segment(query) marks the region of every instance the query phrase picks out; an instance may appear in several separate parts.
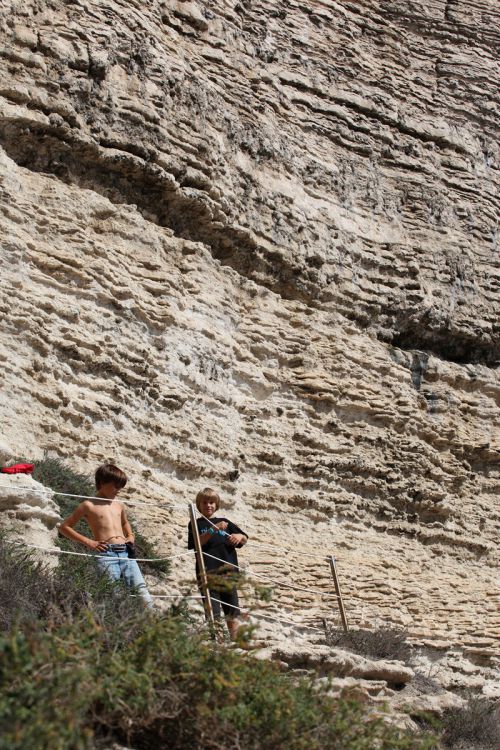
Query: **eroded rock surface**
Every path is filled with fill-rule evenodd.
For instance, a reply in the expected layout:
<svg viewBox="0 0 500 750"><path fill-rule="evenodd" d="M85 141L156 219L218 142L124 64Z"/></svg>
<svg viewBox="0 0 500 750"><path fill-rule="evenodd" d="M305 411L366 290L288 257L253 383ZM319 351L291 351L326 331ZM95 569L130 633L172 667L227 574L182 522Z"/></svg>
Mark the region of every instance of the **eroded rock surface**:
<svg viewBox="0 0 500 750"><path fill-rule="evenodd" d="M0 527L3 531L7 530L10 540L47 547L52 547L57 534L56 525L61 519L57 506L52 497L52 493L30 477L23 475L17 475L11 476L0 474ZM49 557L45 560L50 563L54 558Z"/></svg>
<svg viewBox="0 0 500 750"><path fill-rule="evenodd" d="M498 202L498 72L495 50L499 39L500 11L494 0L414 2L163 2L1 1L0 113L1 237L0 362L2 440L14 455L54 453L86 472L111 457L131 475L128 498L187 503L204 484L220 488L227 511L253 538L241 556L256 573L299 584L305 592L277 587L269 612L316 627L336 613L329 567L323 556L336 553L350 622L372 627L383 621L407 626L414 638L458 649L472 666L477 649L494 650L498 627L496 604L500 441ZM138 506L136 514L167 551L186 537L187 512ZM191 564L178 570L179 579L191 574Z"/></svg>

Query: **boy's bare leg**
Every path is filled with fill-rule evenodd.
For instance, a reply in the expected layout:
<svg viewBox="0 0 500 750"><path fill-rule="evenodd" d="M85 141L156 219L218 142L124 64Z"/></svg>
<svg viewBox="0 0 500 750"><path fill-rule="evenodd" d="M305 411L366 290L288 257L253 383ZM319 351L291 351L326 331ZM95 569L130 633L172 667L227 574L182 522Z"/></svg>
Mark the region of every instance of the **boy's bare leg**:
<svg viewBox="0 0 500 750"><path fill-rule="evenodd" d="M239 628L239 623L237 619L232 618L227 618L226 621L230 636L231 640L236 641Z"/></svg>

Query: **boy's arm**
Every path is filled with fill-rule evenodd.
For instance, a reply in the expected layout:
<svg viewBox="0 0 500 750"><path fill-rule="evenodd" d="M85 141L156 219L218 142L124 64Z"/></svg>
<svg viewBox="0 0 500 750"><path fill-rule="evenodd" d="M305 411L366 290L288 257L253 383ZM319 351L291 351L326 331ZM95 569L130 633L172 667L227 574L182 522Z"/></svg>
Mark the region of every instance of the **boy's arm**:
<svg viewBox="0 0 500 750"><path fill-rule="evenodd" d="M240 533L234 533L228 537L227 541L231 546L240 547L244 546L248 542L248 538L245 533L238 534Z"/></svg>
<svg viewBox="0 0 500 750"><path fill-rule="evenodd" d="M213 524L209 529L209 530L200 535L200 542L203 547L206 544L214 534L218 533L217 529L222 532L226 530L228 526L227 522L221 521L216 524Z"/></svg>
<svg viewBox="0 0 500 750"><path fill-rule="evenodd" d="M216 524L212 525L209 530L199 535L200 541L202 547L206 545L211 538L216 532L216 529L223 531L227 529L228 525L226 521L221 521ZM190 523L188 527L188 549L194 549L194 538Z"/></svg>
<svg viewBox="0 0 500 750"><path fill-rule="evenodd" d="M83 544L91 549L98 551L107 551L107 543L98 541L82 535L73 528L86 514L87 507L85 502L82 502L70 516L63 520L63 521L59 527L59 532L66 537L72 540Z"/></svg>
<svg viewBox="0 0 500 750"><path fill-rule="evenodd" d="M129 542L134 543L135 539L130 523L127 518L125 508L122 508L121 523L122 521L122 528L125 539L125 542Z"/></svg>
<svg viewBox="0 0 500 750"><path fill-rule="evenodd" d="M230 534L228 538L227 537L227 542L232 546L240 548L246 544L248 540L248 535L244 532L234 523L230 522L229 529Z"/></svg>

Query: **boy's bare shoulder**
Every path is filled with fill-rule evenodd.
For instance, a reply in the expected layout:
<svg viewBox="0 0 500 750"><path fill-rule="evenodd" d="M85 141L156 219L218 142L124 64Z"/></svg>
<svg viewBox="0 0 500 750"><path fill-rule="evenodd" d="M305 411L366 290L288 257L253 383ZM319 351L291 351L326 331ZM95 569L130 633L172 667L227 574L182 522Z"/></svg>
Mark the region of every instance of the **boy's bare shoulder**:
<svg viewBox="0 0 500 750"><path fill-rule="evenodd" d="M103 508L107 508L114 507L119 504L114 501L100 501L93 498L86 499L88 500L83 500L78 507L79 509L83 509L87 511L93 511L100 510Z"/></svg>
<svg viewBox="0 0 500 750"><path fill-rule="evenodd" d="M92 501L90 500L83 500L79 505L77 509L78 510L82 511L86 511L93 507Z"/></svg>

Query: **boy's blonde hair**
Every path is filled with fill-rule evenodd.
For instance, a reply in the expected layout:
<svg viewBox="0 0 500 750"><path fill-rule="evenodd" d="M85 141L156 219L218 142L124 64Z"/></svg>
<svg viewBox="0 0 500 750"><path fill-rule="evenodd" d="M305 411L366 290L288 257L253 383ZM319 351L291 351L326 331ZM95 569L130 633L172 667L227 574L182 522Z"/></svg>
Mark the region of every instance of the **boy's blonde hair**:
<svg viewBox="0 0 500 750"><path fill-rule="evenodd" d="M216 510L218 510L220 506L220 498L218 494L214 490L210 488L205 488L199 492L196 497L196 507L200 512L200 505L202 500L211 500L215 501L216 506Z"/></svg>

